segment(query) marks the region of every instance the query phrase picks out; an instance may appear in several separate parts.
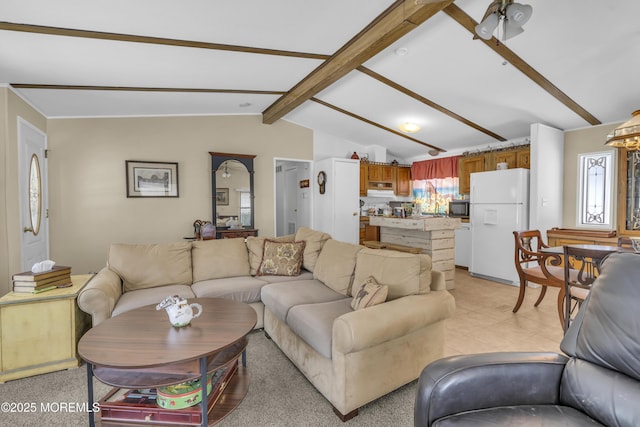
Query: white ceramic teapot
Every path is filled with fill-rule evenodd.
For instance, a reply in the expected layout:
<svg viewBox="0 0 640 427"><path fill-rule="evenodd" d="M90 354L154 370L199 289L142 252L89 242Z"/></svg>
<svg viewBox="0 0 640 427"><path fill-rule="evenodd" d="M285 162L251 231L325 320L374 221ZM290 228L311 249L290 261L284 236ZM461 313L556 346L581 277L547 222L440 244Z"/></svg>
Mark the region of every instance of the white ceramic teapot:
<svg viewBox="0 0 640 427"><path fill-rule="evenodd" d="M188 304L187 300L178 295L174 295L166 298L156 306L156 310L165 309L173 326L178 327L189 325L192 319L199 317L202 313L202 306L197 303ZM194 315L194 308L198 311Z"/></svg>

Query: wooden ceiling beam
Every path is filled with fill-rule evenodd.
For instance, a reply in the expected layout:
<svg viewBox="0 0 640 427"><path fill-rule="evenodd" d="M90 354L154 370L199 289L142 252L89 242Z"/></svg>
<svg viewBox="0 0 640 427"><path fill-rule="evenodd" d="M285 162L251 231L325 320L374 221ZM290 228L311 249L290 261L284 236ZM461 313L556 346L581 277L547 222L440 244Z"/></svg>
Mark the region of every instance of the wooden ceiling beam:
<svg viewBox="0 0 640 427"><path fill-rule="evenodd" d="M163 38L116 33L83 30L36 25L11 23L2 21L0 24L0 30L32 33L61 36L116 41L152 44L170 46L217 50L269 55L324 60L328 59L331 56L318 54L299 52L241 46L197 41Z"/></svg>
<svg viewBox="0 0 640 427"><path fill-rule="evenodd" d="M507 139L489 130L484 128L479 125L436 103L391 80L361 65L358 70L367 75L392 88L428 106L460 122L497 140L502 141L506 141Z"/></svg>
<svg viewBox="0 0 640 427"><path fill-rule="evenodd" d="M281 91L255 90L247 89L226 89L204 88L180 88L138 87L116 86L110 86L70 85L36 84L14 83L9 83L12 87L20 89L37 89L60 90L83 90L106 91L152 92L172 92L195 93L219 93L242 94L277 95L282 95L287 92Z"/></svg>
<svg viewBox="0 0 640 427"><path fill-rule="evenodd" d="M492 37L490 40L478 39L485 43L490 48L533 81L571 110L592 125L598 125L602 123L594 116L563 92L551 82L496 38ZM460 8L456 4L451 4L442 10L471 33L475 35L475 28L478 23Z"/></svg>
<svg viewBox="0 0 640 427"><path fill-rule="evenodd" d="M441 152L446 152L447 150L441 148L424 142L417 139L409 136L403 133L387 127L368 119L324 101L314 97L310 98L310 100L315 102L326 107L368 124L379 128L396 135L412 141L419 144Z"/></svg>
<svg viewBox="0 0 640 427"><path fill-rule="evenodd" d="M340 49L297 84L287 93L266 109L263 113L263 122L270 125L290 112L377 54L444 8L452 4L453 0L438 1L414 0L398 0Z"/></svg>

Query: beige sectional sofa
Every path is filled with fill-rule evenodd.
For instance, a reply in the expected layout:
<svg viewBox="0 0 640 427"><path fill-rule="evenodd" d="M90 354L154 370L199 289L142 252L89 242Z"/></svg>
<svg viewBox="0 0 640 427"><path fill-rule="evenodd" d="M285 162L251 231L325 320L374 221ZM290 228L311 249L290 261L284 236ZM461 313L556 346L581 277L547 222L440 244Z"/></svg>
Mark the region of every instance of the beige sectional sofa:
<svg viewBox="0 0 640 427"><path fill-rule="evenodd" d="M337 414L345 420L356 414L359 407L417 378L426 364L444 355L444 320L453 314L454 298L446 291L443 273L431 269L431 260L428 256L365 248L331 239L329 235L302 227L296 234L277 240L305 242L300 275L259 275L269 256L263 258L264 237L141 245L111 244L107 264L78 295L78 306L91 315L94 326L108 318L138 307L158 303L167 296L177 294L186 298L213 297L229 298L249 304L258 314L257 328L264 328L265 332L333 406ZM352 291L371 277L387 291L386 302L354 311Z"/></svg>

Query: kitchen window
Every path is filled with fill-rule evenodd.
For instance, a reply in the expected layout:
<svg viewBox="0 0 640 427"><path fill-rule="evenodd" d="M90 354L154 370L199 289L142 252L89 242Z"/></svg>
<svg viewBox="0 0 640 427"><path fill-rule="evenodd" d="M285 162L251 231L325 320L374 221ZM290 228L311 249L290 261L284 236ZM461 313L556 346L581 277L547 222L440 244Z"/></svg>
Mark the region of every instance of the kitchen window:
<svg viewBox="0 0 640 427"><path fill-rule="evenodd" d="M578 196L579 194L577 217L577 226L609 229L613 228L612 200L613 186L613 165L614 151L603 152L583 154L579 154L579 174L578 178L579 188Z"/></svg>

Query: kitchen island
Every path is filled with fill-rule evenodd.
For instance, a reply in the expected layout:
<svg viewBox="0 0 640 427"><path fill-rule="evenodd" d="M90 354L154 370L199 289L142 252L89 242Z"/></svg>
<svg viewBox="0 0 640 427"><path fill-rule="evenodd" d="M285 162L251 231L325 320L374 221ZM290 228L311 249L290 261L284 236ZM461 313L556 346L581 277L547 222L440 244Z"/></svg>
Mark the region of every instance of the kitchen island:
<svg viewBox="0 0 640 427"><path fill-rule="evenodd" d="M371 226L380 226L380 242L398 244L422 249L422 252L431 256L434 269L442 271L445 275L447 289L454 289L455 260L455 237L454 230L460 227L461 220L457 218L426 216L405 218L372 216L369 221Z"/></svg>

